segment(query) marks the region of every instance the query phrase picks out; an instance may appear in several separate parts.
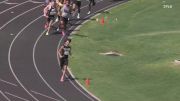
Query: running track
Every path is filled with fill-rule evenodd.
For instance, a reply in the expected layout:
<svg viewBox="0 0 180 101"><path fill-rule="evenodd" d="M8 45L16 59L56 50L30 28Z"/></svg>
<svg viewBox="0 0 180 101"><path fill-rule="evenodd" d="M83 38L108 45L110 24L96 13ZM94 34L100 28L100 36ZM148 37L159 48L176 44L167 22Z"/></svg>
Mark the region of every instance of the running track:
<svg viewBox="0 0 180 101"><path fill-rule="evenodd" d="M57 49L61 44L66 37L62 37L54 31L51 31L51 35L47 36L44 35L44 26L45 20L42 15L43 5L43 0L1 0L0 3L0 101L97 101L98 99L89 94L83 89L72 79L68 79L62 83L59 81L60 79L61 72L59 68L59 62L57 58ZM69 21L74 25L69 27L68 33L70 33L80 24L85 21L84 19L89 18L100 12L117 5L125 2L128 0L97 0L98 3L96 5L93 9L93 13L89 15L86 14L87 10L87 1L83 0L82 5L82 10L81 14L82 20L73 20Z"/></svg>

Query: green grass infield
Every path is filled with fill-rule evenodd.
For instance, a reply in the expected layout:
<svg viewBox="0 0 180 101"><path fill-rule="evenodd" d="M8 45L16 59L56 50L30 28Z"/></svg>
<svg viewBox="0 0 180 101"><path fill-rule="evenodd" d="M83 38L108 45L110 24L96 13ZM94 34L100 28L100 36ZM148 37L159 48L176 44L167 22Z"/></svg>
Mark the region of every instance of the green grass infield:
<svg viewBox="0 0 180 101"><path fill-rule="evenodd" d="M91 92L103 101L180 101L180 66L178 62L174 60L180 60L180 0L132 0L128 2L110 10L109 13L103 13L94 18L97 20L92 20L85 24L80 28L80 31L73 35L72 46L72 55L70 59L70 67L74 75L78 78L79 82L87 88ZM100 53L112 52L110 51L117 52L121 55L120 56L104 55ZM84 78L90 78L90 86L86 87L85 83Z"/></svg>

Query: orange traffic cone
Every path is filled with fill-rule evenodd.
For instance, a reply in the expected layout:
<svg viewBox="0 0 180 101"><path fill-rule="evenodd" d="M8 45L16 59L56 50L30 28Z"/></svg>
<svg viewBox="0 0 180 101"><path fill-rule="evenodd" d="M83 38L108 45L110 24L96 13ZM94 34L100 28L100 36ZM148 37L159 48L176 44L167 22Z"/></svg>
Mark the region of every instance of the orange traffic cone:
<svg viewBox="0 0 180 101"><path fill-rule="evenodd" d="M104 25L105 22L104 17L102 17L100 23L102 25Z"/></svg>
<svg viewBox="0 0 180 101"><path fill-rule="evenodd" d="M85 83L86 87L89 87L90 85L90 79L88 78L86 78Z"/></svg>

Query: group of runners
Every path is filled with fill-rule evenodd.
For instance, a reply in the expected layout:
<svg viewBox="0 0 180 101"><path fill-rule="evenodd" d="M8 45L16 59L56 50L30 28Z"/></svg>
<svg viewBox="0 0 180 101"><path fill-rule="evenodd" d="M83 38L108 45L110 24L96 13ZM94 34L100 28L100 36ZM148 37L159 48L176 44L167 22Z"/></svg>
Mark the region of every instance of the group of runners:
<svg viewBox="0 0 180 101"><path fill-rule="evenodd" d="M45 15L46 20L45 29L47 29L46 35L49 35L49 33L51 29L52 25L54 21L58 23L58 27L57 29L63 36L66 35L66 31L68 22L70 18L70 16L74 16L77 15L76 18L79 19L80 19L81 7L81 0L45 0L44 17ZM60 79L61 82L65 81L64 80L65 74L67 70L68 64L68 59L70 54L71 56L71 49L70 45L71 39L66 39L64 43L60 48L58 51L58 56L60 57L61 69L63 74L62 75ZM91 7L95 5L95 1L93 0L88 0L89 4L88 5L88 10L87 14L91 14ZM59 31L60 29L62 31Z"/></svg>
<svg viewBox="0 0 180 101"><path fill-rule="evenodd" d="M45 5L46 5L44 9L44 15L46 18L46 22L45 27L47 30L46 35L49 35L50 30L52 26L53 21L54 21L58 22L58 26L57 31L62 30L60 31L62 35L65 35L65 32L67 28L67 26L70 16L74 16L77 15L77 20L78 19L80 19L81 15L80 17L81 7L81 0L45 0ZM95 6L95 0L87 0L89 1L88 10L87 14L90 14L91 12L91 8L94 4ZM77 11L77 14L76 13Z"/></svg>

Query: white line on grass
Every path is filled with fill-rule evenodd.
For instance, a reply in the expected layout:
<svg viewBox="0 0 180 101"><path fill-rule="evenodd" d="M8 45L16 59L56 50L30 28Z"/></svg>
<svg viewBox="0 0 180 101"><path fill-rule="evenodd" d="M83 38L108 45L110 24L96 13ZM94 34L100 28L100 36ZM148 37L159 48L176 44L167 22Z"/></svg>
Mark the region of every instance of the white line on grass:
<svg viewBox="0 0 180 101"><path fill-rule="evenodd" d="M135 35L136 36L152 36L159 35L172 34L179 34L180 32L180 30L176 30L172 31L160 31L154 32L142 33ZM134 36L130 36L133 37L134 37Z"/></svg>

